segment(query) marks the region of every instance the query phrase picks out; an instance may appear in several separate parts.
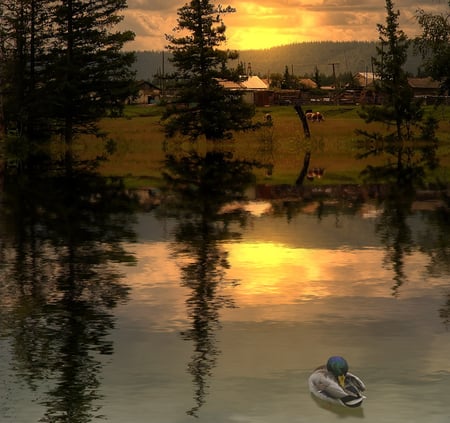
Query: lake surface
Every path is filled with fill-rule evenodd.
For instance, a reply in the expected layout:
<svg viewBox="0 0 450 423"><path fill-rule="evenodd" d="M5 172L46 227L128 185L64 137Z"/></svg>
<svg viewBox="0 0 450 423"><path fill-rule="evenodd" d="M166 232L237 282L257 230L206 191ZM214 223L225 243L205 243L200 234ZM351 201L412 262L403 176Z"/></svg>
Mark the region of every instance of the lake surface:
<svg viewBox="0 0 450 423"><path fill-rule="evenodd" d="M169 213L165 206L128 210L116 195L103 196L101 202L86 198L72 207L59 207L50 199L44 204L28 194L12 205L5 195L0 220L0 374L0 422L8 423L61 422L106 422L111 423L250 422L254 423L360 421L373 423L408 422L445 423L450 415L450 266L449 211L436 201L368 201L359 203L329 199L318 201L254 201L224 203L207 216L187 206L182 213ZM321 404L310 395L306 382L311 371L337 353L347 358L351 371L361 377L367 385L367 398L359 410Z"/></svg>

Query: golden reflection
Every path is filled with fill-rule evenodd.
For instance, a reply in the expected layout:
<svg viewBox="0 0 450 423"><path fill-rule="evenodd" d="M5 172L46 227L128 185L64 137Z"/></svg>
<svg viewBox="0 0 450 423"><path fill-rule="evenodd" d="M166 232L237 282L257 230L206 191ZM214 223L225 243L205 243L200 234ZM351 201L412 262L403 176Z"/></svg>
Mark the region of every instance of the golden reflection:
<svg viewBox="0 0 450 423"><path fill-rule="evenodd" d="M298 270L298 266L302 267L306 274L302 275L308 279L315 279L320 278L321 270L314 259L315 250L305 249L294 249L282 244L268 243L253 243L249 244L236 244L231 247L230 260L239 262L249 265L253 268L258 268L264 270L283 267L283 274L293 266Z"/></svg>
<svg viewBox="0 0 450 423"><path fill-rule="evenodd" d="M247 297L247 301L251 303L266 302L280 303L292 302L301 290L302 297L318 296L328 296L328 288L321 288L312 286L307 282L323 278L323 269L320 264L313 256L314 250L290 248L282 244L264 243L253 243L251 244L235 244L230 246L229 258L231 265L231 272L238 272L236 278L243 281L236 291L237 296Z"/></svg>
<svg viewBox="0 0 450 423"><path fill-rule="evenodd" d="M244 243L235 242L221 244L227 253L230 266L227 270L227 279L240 281L238 284L225 284L220 287L221 293L234 299L238 307L270 305L274 307L311 301L315 305L316 300L330 298L341 299L345 297L392 298L392 269L383 265L384 250L376 248L342 249L309 248L293 246L289 244L259 241ZM149 304L160 305L155 310L158 331L170 331L185 327L186 321L185 300L188 290L180 285L180 263L189 260L180 258L177 262L171 260L167 242L156 243L130 244L127 248L134 251L137 261L137 266L127 270L127 283L133 288L130 295L141 304ZM422 279L421 272L427 264L425 255L415 253L407 257L405 264L409 270L410 280L402 289L402 298L419 297L431 286L439 283L439 278ZM148 315L148 308L135 306L133 313ZM315 306L314 313L320 311Z"/></svg>
<svg viewBox="0 0 450 423"><path fill-rule="evenodd" d="M243 282L232 291L241 304L289 304L301 301L331 296L338 297L363 295L378 296L390 296L390 291L379 281L388 278L389 270L380 268L382 251L376 249L360 250L339 250L296 248L279 243L255 242L257 243L242 243L229 245L230 276Z"/></svg>

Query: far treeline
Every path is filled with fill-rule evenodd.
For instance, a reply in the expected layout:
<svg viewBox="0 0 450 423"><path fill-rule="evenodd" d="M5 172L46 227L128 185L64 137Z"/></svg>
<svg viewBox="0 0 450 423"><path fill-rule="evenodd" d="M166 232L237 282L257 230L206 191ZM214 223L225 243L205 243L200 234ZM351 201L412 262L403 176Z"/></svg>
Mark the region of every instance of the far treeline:
<svg viewBox="0 0 450 423"><path fill-rule="evenodd" d="M323 42L306 42L296 43L259 50L240 50L238 58L230 62L231 66L236 67L237 63L242 62L247 70L251 71L254 75L265 76L272 74L283 74L287 65L290 74L298 76L312 76L318 70L321 74L332 77L333 71L331 63L335 63L335 69L338 74L365 72L372 72L373 59L377 54L376 48L379 43L374 41L358 41L338 42L327 41ZM150 81L155 80L163 73L170 74L176 70L170 60L172 55L166 51L137 51L134 67L137 79ZM419 76L424 74L421 55L416 52L413 46L409 46L407 59L404 68L411 76Z"/></svg>

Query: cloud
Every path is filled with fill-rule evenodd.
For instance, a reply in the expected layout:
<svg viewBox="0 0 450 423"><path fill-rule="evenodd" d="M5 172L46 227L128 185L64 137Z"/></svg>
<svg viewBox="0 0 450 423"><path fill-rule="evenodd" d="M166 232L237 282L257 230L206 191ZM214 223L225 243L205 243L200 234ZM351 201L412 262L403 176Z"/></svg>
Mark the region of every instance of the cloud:
<svg viewBox="0 0 450 423"><path fill-rule="evenodd" d="M178 0L154 0L150 1L146 0L128 0L127 4L129 9L132 10L136 9L141 10L153 11L161 13L175 11L184 4Z"/></svg>
<svg viewBox="0 0 450 423"><path fill-rule="evenodd" d="M222 14L227 30L227 47L233 49L269 48L273 46L308 41L329 41L374 40L378 38L377 24L384 24L386 15L385 3L377 0L253 0L212 2L225 8L229 5L236 9L236 13ZM132 29L136 35L135 41L127 45L127 49L138 50L163 50L167 44L165 34L171 34L177 23L177 10L189 0L129 0L128 7L124 12L125 18L119 29ZM394 9L400 11L400 28L410 36L416 35L420 32L413 14L420 8L435 12L448 11L447 2L438 0L399 0L394 3Z"/></svg>

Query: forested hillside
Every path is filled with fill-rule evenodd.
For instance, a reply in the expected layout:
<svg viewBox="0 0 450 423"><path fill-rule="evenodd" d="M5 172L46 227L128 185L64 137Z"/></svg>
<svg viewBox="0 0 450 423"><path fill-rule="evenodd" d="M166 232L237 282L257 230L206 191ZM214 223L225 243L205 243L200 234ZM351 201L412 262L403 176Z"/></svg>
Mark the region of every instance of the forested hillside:
<svg viewBox="0 0 450 423"><path fill-rule="evenodd" d="M376 56L376 42L353 41L351 42L307 42L275 47L264 50L245 50L239 52L240 56L238 60L246 65L251 64L252 73L263 76L269 73L283 73L287 65L290 73L299 76L307 74L313 74L316 65L320 72L327 75L332 75L334 63L336 73L371 71L371 57ZM145 51L137 53L136 70L138 79L152 80L156 74L173 72L173 65L168 61L169 54L156 51ZM420 63L420 57L414 56L411 49L406 66L406 70L416 76ZM236 67L238 62L230 63L230 67ZM164 58L164 70L163 67L163 56Z"/></svg>

